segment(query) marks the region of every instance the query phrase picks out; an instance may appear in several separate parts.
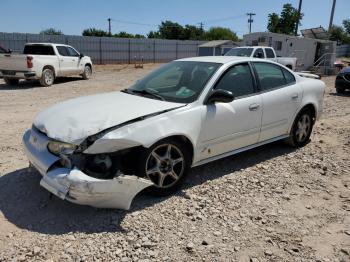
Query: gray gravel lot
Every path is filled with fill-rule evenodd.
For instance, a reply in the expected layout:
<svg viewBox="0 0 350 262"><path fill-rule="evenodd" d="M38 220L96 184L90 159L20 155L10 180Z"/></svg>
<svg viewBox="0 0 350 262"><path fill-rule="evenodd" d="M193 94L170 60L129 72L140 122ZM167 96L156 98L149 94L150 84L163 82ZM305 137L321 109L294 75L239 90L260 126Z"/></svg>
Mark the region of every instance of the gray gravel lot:
<svg viewBox="0 0 350 262"><path fill-rule="evenodd" d="M193 169L185 185L180 192L170 197L156 198L141 194L135 200L130 211L105 210L75 205L52 197L39 185L40 175L28 169L28 163L21 147L21 137L25 129L29 128L36 113L54 103L74 97L125 88L158 65L146 65L144 69L136 69L126 65L96 66L93 79L84 81L79 78L67 78L60 80L52 87L40 87L37 82L23 82L17 87L9 87L0 79L0 261L253 261L350 261L350 169L349 165L350 147L350 94L339 96L334 93L334 77L323 78L327 85L323 117L316 125L310 143L303 148L296 150L280 142L268 145Z"/></svg>

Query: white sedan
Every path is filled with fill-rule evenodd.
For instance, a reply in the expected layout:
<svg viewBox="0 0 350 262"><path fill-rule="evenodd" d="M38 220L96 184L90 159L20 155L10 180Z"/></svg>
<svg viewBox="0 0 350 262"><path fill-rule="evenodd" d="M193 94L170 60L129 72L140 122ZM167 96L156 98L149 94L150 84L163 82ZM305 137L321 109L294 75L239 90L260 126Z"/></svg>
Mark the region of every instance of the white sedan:
<svg viewBox="0 0 350 262"><path fill-rule="evenodd" d="M200 165L265 144L282 139L297 147L303 146L308 142L315 122L321 115L325 85L321 80L311 79L312 75L297 74L285 67L273 62L252 58L221 56L223 57L200 57L177 60L167 64L152 72L129 88L119 92L106 93L78 98L57 104L38 114L30 130L26 131L23 138L24 148L30 162L43 176L40 184L52 193L61 198L76 203L99 207L129 209L132 200L137 193L146 188L151 193L158 195L170 194L180 187L191 167Z"/></svg>

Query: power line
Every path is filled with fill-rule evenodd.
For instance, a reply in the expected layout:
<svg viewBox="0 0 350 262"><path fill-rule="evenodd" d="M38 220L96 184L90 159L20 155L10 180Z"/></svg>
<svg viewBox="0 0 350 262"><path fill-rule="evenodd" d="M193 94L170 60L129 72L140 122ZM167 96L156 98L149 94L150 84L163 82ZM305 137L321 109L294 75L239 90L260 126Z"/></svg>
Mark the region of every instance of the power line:
<svg viewBox="0 0 350 262"><path fill-rule="evenodd" d="M253 22L252 16L257 15L254 13L248 13L245 15L249 16L248 22L249 24L249 33L251 33L251 25Z"/></svg>
<svg viewBox="0 0 350 262"><path fill-rule="evenodd" d="M132 21L109 18L113 21L118 23L129 24L144 26L151 27L157 27L160 25L158 24L152 24L144 23L136 21ZM204 21L198 23L196 24L200 24L201 28L203 28L205 24L217 22L231 20L243 17L246 15L240 15L238 16L227 17L223 18L215 19ZM177 26L165 26L168 27L181 27L181 25Z"/></svg>

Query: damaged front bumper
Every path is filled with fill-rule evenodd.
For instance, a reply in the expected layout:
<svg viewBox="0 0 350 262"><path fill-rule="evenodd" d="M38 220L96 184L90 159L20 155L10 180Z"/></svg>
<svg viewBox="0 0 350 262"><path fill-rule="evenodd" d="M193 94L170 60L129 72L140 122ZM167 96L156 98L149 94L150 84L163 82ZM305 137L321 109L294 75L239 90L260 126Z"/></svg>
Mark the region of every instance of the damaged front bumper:
<svg viewBox="0 0 350 262"><path fill-rule="evenodd" d="M79 204L102 208L115 208L128 210L134 197L141 191L154 184L151 181L134 176L121 175L113 179L107 180L98 179L88 176L80 170L75 168L71 169L55 165L60 161L60 157L53 155L47 150L47 144L51 141L47 136L34 129L31 129L26 131L23 137L23 143L25 152L31 164L40 172L43 177L39 184L55 195L64 200Z"/></svg>

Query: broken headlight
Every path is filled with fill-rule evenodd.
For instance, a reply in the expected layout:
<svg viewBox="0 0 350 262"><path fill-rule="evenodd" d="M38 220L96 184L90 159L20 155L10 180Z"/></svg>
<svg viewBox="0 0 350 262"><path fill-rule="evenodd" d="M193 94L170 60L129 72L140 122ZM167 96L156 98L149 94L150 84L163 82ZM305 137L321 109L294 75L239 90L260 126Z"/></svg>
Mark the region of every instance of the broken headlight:
<svg viewBox="0 0 350 262"><path fill-rule="evenodd" d="M52 154L59 155L63 154L64 155L69 155L73 153L76 150L77 146L77 145L67 143L56 141L50 141L48 144L48 149Z"/></svg>

